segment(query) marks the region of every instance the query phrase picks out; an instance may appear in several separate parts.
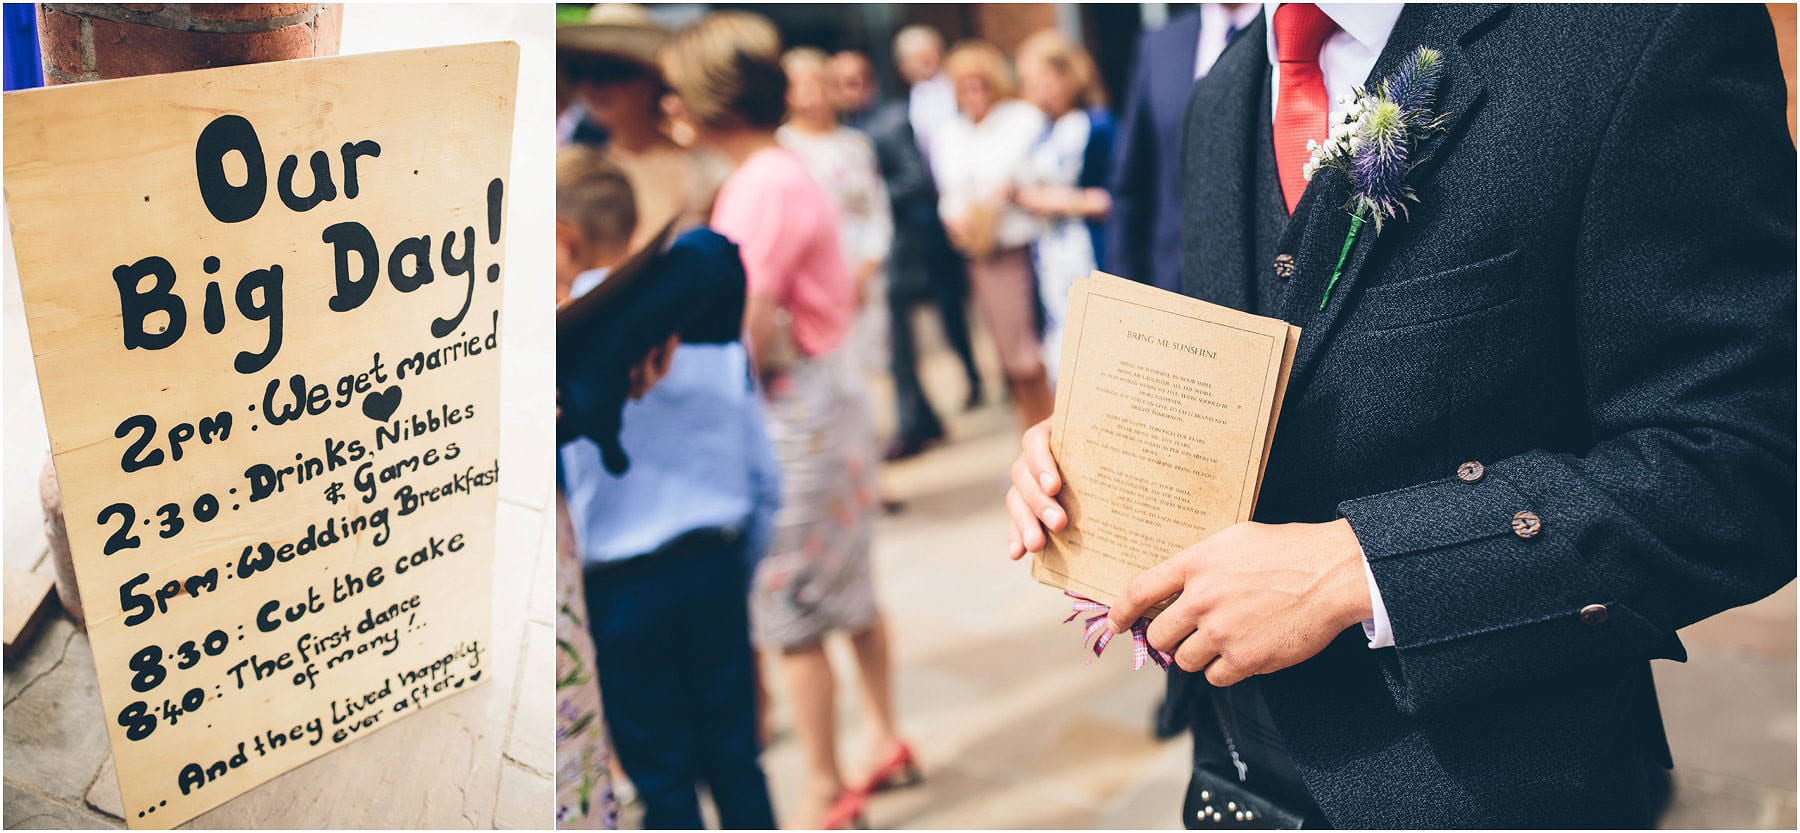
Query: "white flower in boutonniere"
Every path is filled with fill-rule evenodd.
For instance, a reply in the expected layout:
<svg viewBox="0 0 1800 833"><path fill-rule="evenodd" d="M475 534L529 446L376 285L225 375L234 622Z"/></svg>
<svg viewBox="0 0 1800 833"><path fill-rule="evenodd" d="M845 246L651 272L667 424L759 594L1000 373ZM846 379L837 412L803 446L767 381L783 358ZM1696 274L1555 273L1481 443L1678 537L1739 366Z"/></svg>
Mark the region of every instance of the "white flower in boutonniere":
<svg viewBox="0 0 1800 833"><path fill-rule="evenodd" d="M1384 220L1406 215L1406 202L1418 200L1406 179L1418 141L1424 136L1442 127L1445 115L1432 113L1442 69L1442 53L1421 45L1396 72L1377 84L1373 93L1359 86L1336 102L1343 108L1328 115L1329 133L1324 142L1309 140L1310 161L1303 167L1303 177L1309 181L1322 168L1331 167L1344 171L1351 181L1352 195L1346 207L1352 215L1351 225L1319 307L1324 310L1362 224L1372 221L1378 236Z"/></svg>

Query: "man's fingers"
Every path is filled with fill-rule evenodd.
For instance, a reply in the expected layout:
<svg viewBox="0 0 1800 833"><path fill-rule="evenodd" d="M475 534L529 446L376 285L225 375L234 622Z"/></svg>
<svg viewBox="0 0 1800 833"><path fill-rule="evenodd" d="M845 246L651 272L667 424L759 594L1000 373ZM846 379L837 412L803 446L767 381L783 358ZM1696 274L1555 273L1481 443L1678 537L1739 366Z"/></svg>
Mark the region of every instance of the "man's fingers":
<svg viewBox="0 0 1800 833"><path fill-rule="evenodd" d="M1199 615L1198 611L1178 600L1151 622L1146 634L1149 644L1153 647L1166 652L1174 652L1177 646L1195 632Z"/></svg>
<svg viewBox="0 0 1800 833"><path fill-rule="evenodd" d="M1043 490L1041 481L1024 456L1015 461L1011 474L1014 488L1031 514L1049 530L1058 531L1067 525L1067 512L1048 494Z"/></svg>
<svg viewBox="0 0 1800 833"><path fill-rule="evenodd" d="M1226 656L1221 656L1206 667L1205 677L1214 687L1225 687L1233 685L1252 675L1249 670L1240 668L1232 663Z"/></svg>
<svg viewBox="0 0 1800 833"><path fill-rule="evenodd" d="M1211 644L1199 633L1195 632L1186 639L1174 652L1176 664L1185 671L1197 672L1208 667L1208 663L1215 663L1215 658L1219 656L1217 647Z"/></svg>
<svg viewBox="0 0 1800 833"><path fill-rule="evenodd" d="M1025 551L1021 542L1019 534L1016 528L1009 526L1008 545L1008 557L1013 560L1017 560L1023 556Z"/></svg>
<svg viewBox="0 0 1800 833"><path fill-rule="evenodd" d="M1186 563L1180 554L1146 571L1129 583L1124 594L1113 604L1109 616L1115 633L1121 633L1129 629L1131 624L1155 605L1181 591L1186 580Z"/></svg>
<svg viewBox="0 0 1800 833"><path fill-rule="evenodd" d="M1023 458L1034 480L1044 495L1053 496L1059 493L1062 484L1059 470L1050 447L1050 420L1046 419L1030 429L1022 436Z"/></svg>
<svg viewBox="0 0 1800 833"><path fill-rule="evenodd" d="M1046 542L1044 532L1033 514L1015 488L1008 491L1006 498L1007 509L1011 517L1014 529L1025 551L1034 553L1042 551Z"/></svg>

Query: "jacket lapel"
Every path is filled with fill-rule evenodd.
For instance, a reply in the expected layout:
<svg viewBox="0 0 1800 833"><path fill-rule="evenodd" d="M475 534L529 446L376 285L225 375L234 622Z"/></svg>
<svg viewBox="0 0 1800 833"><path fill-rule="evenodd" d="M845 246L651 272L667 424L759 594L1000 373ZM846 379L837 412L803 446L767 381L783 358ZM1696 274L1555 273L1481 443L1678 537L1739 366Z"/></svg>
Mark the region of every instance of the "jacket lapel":
<svg viewBox="0 0 1800 833"><path fill-rule="evenodd" d="M1186 139L1188 145L1182 155L1184 246L1182 293L1236 309L1248 309L1254 278L1254 213L1257 209L1257 184L1254 175L1256 142L1261 133L1257 120L1264 112L1258 97L1266 99L1268 72L1263 20L1261 16L1228 47L1207 75L1195 84L1188 103Z"/></svg>
<svg viewBox="0 0 1800 833"><path fill-rule="evenodd" d="M1388 246L1408 231L1404 216L1386 222L1378 237L1372 224L1364 223L1323 311L1319 307L1350 226L1351 216L1345 208L1352 190L1347 175L1332 168L1315 174L1294 214L1301 222L1289 223L1278 249L1295 257L1295 276L1280 303L1279 317L1304 328L1289 383L1290 397L1310 377L1359 289L1364 268L1375 246ZM1420 141L1407 180L1413 184L1430 175L1472 120L1486 95L1481 71L1465 49L1504 17L1505 7L1445 4L1407 5L1365 84L1366 88L1395 71L1418 46L1429 46L1445 54L1444 70L1434 110L1447 116L1443 128Z"/></svg>

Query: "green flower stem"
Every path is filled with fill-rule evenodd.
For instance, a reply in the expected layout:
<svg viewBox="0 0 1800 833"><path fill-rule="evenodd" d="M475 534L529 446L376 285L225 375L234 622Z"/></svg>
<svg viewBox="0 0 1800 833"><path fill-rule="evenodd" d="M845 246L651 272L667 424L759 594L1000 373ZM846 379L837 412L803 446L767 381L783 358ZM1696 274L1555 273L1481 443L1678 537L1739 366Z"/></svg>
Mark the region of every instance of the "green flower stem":
<svg viewBox="0 0 1800 833"><path fill-rule="evenodd" d="M1341 275L1348 256L1364 221L1361 207L1353 214L1350 226L1335 266L1324 292L1319 307L1322 312L1328 305L1331 293Z"/></svg>

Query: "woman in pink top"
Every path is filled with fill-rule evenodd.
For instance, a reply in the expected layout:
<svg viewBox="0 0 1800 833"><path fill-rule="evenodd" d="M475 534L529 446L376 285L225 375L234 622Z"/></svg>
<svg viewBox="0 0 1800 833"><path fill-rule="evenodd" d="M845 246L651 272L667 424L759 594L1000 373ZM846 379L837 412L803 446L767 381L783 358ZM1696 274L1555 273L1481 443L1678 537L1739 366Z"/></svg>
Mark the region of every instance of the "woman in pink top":
<svg viewBox="0 0 1800 833"><path fill-rule="evenodd" d="M794 709L796 733L808 756L809 785L797 820L800 827L843 828L858 816L867 791L902 773L913 773L911 755L895 730L886 631L876 606L869 561L873 510L877 498L872 421L846 342L857 307L856 289L840 240L836 207L799 158L779 145L774 134L784 115L787 79L780 63L780 38L768 20L742 11L710 14L677 34L661 54L665 75L675 95L671 114L691 125L698 142L723 154L738 166L717 195L711 227L738 244L749 280L744 335L768 394L769 432L782 468L782 502L769 552L757 567L751 599L753 633L760 649L778 651ZM849 632L861 674L863 701L875 746L871 774L845 785L835 750L835 679L822 642L831 631Z"/></svg>

